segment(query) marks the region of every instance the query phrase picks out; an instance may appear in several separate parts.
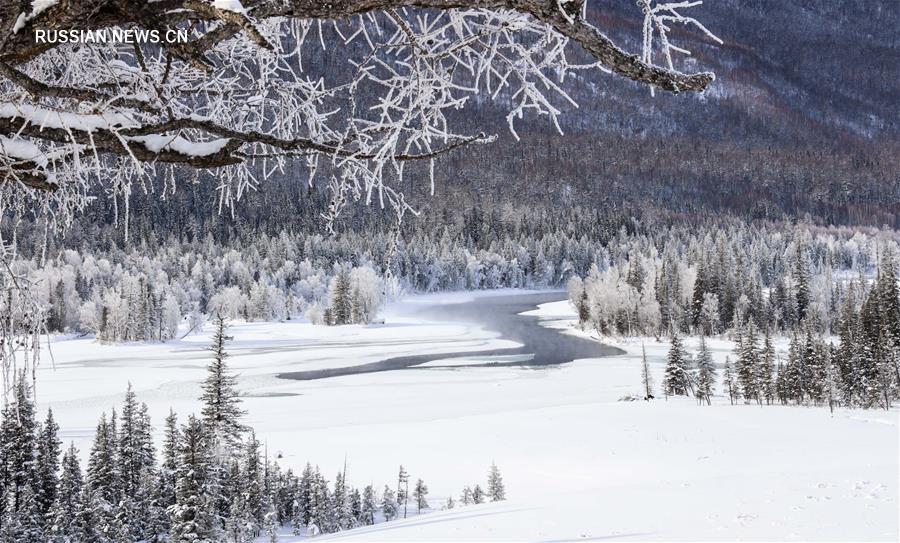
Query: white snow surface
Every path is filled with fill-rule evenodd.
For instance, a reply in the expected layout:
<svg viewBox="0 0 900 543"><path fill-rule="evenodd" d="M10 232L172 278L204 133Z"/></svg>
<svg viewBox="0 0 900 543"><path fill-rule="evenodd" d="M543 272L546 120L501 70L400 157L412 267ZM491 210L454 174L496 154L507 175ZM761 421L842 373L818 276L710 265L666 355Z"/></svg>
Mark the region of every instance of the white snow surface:
<svg viewBox="0 0 900 543"><path fill-rule="evenodd" d="M320 537L324 540L401 541L737 540L898 540L898 411L836 410L833 417L826 408L732 405L719 393L711 407L700 407L689 398L621 403L621 396L639 393L641 342L645 343L658 386L668 345L649 338L620 344L629 354L540 369L510 367L436 368L383 372L303 382L275 379L275 373L367 363L404 354L487 349L515 345L475 325L424 322L409 311L424 304L462 302L480 293L417 296L389 305L383 325L326 327L302 323L233 323L229 347L250 423L281 465L299 470L308 461L319 465L331 481L347 459L350 485L393 483L399 463L429 484L431 505L438 509L450 494L457 498L464 485L484 484L492 460L502 469L509 501L455 509ZM196 399L207 362L210 331L166 344L102 345L89 338L58 337L52 342L53 364L45 357L37 379L40 408L53 407L64 441L74 440L85 457L99 413L121 402L128 381L149 407L158 433L171 405L183 420L200 406ZM548 325L573 334L574 313L565 301L541 306L535 313ZM719 363L731 352L731 345L722 339L709 342ZM696 349L696 340L687 340L688 349Z"/></svg>

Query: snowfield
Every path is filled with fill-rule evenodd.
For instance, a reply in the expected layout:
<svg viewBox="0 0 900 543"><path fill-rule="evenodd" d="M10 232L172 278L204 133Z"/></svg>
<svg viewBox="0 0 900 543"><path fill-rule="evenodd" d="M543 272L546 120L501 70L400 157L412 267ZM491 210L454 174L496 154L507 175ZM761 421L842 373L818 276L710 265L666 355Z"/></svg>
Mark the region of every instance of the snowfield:
<svg viewBox="0 0 900 543"><path fill-rule="evenodd" d="M719 386L712 407L700 407L690 398L627 402L618 399L640 391L640 339L621 344L628 354L537 369L518 367L465 367L459 364L498 360L452 359L450 367L428 367L305 381L275 379L278 372L356 365L400 355L489 349L515 345L480 327L456 323L424 322L413 310L428 304L461 303L481 294L465 294L416 296L388 307L384 325L325 327L301 323L235 323L230 330L230 364L239 376L249 423L281 465L299 470L308 461L319 465L331 482L347 458L349 482L356 486L393 484L401 462L414 480L420 477L429 485L431 506L438 510L450 494L457 499L464 485L483 484L492 460L501 468L509 501L454 509L325 536L321 540L394 541L524 540L549 541L617 539L644 540L898 540L898 409L886 412L798 407L731 405ZM59 338L52 343L54 363L45 358L37 379L39 408L53 407L64 441L74 440L85 457L99 413L120 402L129 381L149 407L158 431L171 406L184 418L198 408L198 385L204 376L211 326L203 333L163 344L102 345L91 339ZM532 313L563 333L573 333L574 313L565 301L543 305ZM643 339L658 386L668 345ZM709 342L718 363L732 352L728 341ZM686 340L688 351L696 351L696 340Z"/></svg>

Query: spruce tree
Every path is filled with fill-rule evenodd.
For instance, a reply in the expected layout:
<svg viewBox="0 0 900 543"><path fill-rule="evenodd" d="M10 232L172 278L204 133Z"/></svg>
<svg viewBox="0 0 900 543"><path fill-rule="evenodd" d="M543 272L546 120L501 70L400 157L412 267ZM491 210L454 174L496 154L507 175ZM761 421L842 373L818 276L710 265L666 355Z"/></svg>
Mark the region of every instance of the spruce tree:
<svg viewBox="0 0 900 543"><path fill-rule="evenodd" d="M24 509L25 491L33 492L33 488L29 489L36 481L36 424L31 392L26 374L22 371L16 377L13 396L3 409L0 425L0 443L3 447L0 451L0 462L2 469L3 486L5 490L4 511L7 517L19 515Z"/></svg>
<svg viewBox="0 0 900 543"><path fill-rule="evenodd" d="M19 509L15 515L14 521L14 543L46 543L46 537L44 530L45 521L39 501L35 481L29 481L21 491Z"/></svg>
<svg viewBox="0 0 900 543"><path fill-rule="evenodd" d="M60 454L61 442L58 437L59 428L54 419L52 410L48 410L47 418L41 427L37 450L37 462L36 477L37 501L42 515L47 516L56 498L59 483L58 474L60 463Z"/></svg>
<svg viewBox="0 0 900 543"><path fill-rule="evenodd" d="M362 504L362 524L366 525L370 525L374 524L374 513L376 509L376 499L374 487L371 485L367 485L363 491Z"/></svg>
<svg viewBox="0 0 900 543"><path fill-rule="evenodd" d="M692 386L689 379L688 370L687 354L684 349L680 338L676 334L671 337L671 344L667 359L667 363L664 376L663 385L667 395L688 395L688 391Z"/></svg>
<svg viewBox="0 0 900 543"><path fill-rule="evenodd" d="M737 345L737 378L743 398L747 401L754 399L761 403L757 377L759 373L759 349L756 328L752 317L748 322L746 328L740 336L740 341Z"/></svg>
<svg viewBox="0 0 900 543"><path fill-rule="evenodd" d="M389 521L393 519L397 516L397 506L395 494L391 488L386 484L383 492L381 508L385 521Z"/></svg>
<svg viewBox="0 0 900 543"><path fill-rule="evenodd" d="M810 279L807 264L803 253L801 244L798 241L796 248L793 272L794 291L797 313L797 321L800 322L805 319L808 306L810 302L810 290L809 283Z"/></svg>
<svg viewBox="0 0 900 543"><path fill-rule="evenodd" d="M505 500L505 488L503 480L499 470L495 463L492 463L488 475L488 497L492 502Z"/></svg>
<svg viewBox="0 0 900 543"><path fill-rule="evenodd" d="M97 493L88 481L83 488L80 504L80 508L76 522L77 535L73 540L81 543L109 543L106 528L108 524L108 505Z"/></svg>
<svg viewBox="0 0 900 543"><path fill-rule="evenodd" d="M772 404L776 395L775 385L773 380L773 376L775 365L776 355L769 328L767 328L765 333L762 351L759 354L759 358L758 371L756 377L757 387L761 395L765 400L767 404Z"/></svg>
<svg viewBox="0 0 900 543"><path fill-rule="evenodd" d="M334 324L339 325L352 324L352 299L350 273L348 266L341 266L333 281L331 292L331 301L330 305L331 315Z"/></svg>
<svg viewBox="0 0 900 543"><path fill-rule="evenodd" d="M590 307L588 298L588 294L586 289L582 289L581 294L579 298L577 307L578 311L579 324L583 326L587 324L590 320Z"/></svg>
<svg viewBox="0 0 900 543"><path fill-rule="evenodd" d="M247 441L244 459L244 476L245 488L244 497L247 517L251 527L250 531L253 537L258 537L262 528L264 513L264 495L262 487L262 465L260 451L260 443L256 438L255 434L252 430Z"/></svg>
<svg viewBox="0 0 900 543"><path fill-rule="evenodd" d="M236 389L236 377L230 373L226 361L228 356L224 345L229 338L226 334L227 327L224 319L219 315L216 319L216 330L210 350L213 354L213 359L207 368L207 376L202 388L201 400L203 404L202 414L204 427L209 431L214 445L230 449L238 445L246 428L239 422L245 413L241 408L241 400Z"/></svg>
<svg viewBox="0 0 900 543"><path fill-rule="evenodd" d="M788 400L799 404L805 401L806 389L804 363L799 340L795 334L791 339L789 344L788 357L785 369L785 383Z"/></svg>
<svg viewBox="0 0 900 543"><path fill-rule="evenodd" d="M251 534L248 533L248 522L245 504L241 494L237 494L233 498L229 506L229 511L225 527L225 533L228 541L234 543L243 543L251 541ZM295 535L300 535L299 531L295 531Z"/></svg>
<svg viewBox="0 0 900 543"><path fill-rule="evenodd" d="M700 404L705 403L711 406L711 396L715 389L716 375L716 371L711 353L706 343L705 337L701 336L697 360L697 379L696 396Z"/></svg>
<svg viewBox="0 0 900 543"><path fill-rule="evenodd" d="M277 519L277 513L273 508L264 515L263 525L264 531L266 537L265 540L270 543L277 543L278 539L278 531L279 525Z"/></svg>
<svg viewBox="0 0 900 543"><path fill-rule="evenodd" d="M729 396L730 403L733 405L740 397L740 396L733 370L729 359L727 356L724 368L724 386Z"/></svg>
<svg viewBox="0 0 900 543"><path fill-rule="evenodd" d="M345 472L339 472L336 477L335 481L333 498L334 502L334 513L338 530L348 529L352 527L352 518L350 510L349 498L347 488L345 482Z"/></svg>
<svg viewBox="0 0 900 543"><path fill-rule="evenodd" d="M652 391L653 383L652 375L651 374L645 348L642 343L642 370L641 375L642 387L645 395L644 398L646 402L653 399Z"/></svg>
<svg viewBox="0 0 900 543"><path fill-rule="evenodd" d="M176 488L178 457L179 444L181 440L181 435L178 426L176 413L170 409L170 413L165 420L165 426L161 462L158 473L157 498L161 506L166 509L176 503Z"/></svg>
<svg viewBox="0 0 900 543"><path fill-rule="evenodd" d="M152 514L159 514L154 505L155 453L152 434L152 429L146 405L138 403L132 387L129 382L122 411L117 440L117 463L121 493L118 513L125 528L133 539L142 540L149 536Z"/></svg>
<svg viewBox="0 0 900 543"><path fill-rule="evenodd" d="M417 510L417 514L421 514L422 509L428 509L428 503L426 497L428 493L428 487L421 478L417 480L414 489L413 494L416 501Z"/></svg>
<svg viewBox="0 0 900 543"><path fill-rule="evenodd" d="M213 543L218 537L212 510L212 498L207 490L209 470L213 461L207 440L207 434L201 421L192 415L183 429L178 451L178 462L176 470L176 504L170 508L171 524L169 541L173 543Z"/></svg>
<svg viewBox="0 0 900 543"><path fill-rule="evenodd" d="M460 503L464 506L472 504L472 490L469 486L465 486L461 494L460 499Z"/></svg>
<svg viewBox="0 0 900 543"><path fill-rule="evenodd" d="M479 484L475 484L475 485L472 491L472 504L480 504L484 502L485 498L485 494L483 490Z"/></svg>
<svg viewBox="0 0 900 543"><path fill-rule="evenodd" d="M292 508L290 521L293 535L300 535L303 533L302 528L305 524L302 518L302 510L299 499L295 499L292 503Z"/></svg>
<svg viewBox="0 0 900 543"><path fill-rule="evenodd" d="M309 524L311 516L311 506L313 499L313 487L314 473L311 465L307 463L301 475L298 491L298 503L300 524L305 525Z"/></svg>
<svg viewBox="0 0 900 543"><path fill-rule="evenodd" d="M102 534L109 534L112 528L114 515L114 509L119 497L119 481L115 448L115 415L108 420L104 412L98 423L88 461L86 485L91 488L90 495L83 505L96 527L98 532Z"/></svg>
<svg viewBox="0 0 900 543"><path fill-rule="evenodd" d="M409 476L403 465L400 465L398 476L397 499L397 503L403 507L403 517L406 518L407 514L408 492L408 484Z"/></svg>
<svg viewBox="0 0 900 543"><path fill-rule="evenodd" d="M78 455L78 451L73 442L62 456L62 470L55 499L49 515L48 530L52 543L71 541L75 541L78 534L77 520L82 507L81 496L84 483Z"/></svg>

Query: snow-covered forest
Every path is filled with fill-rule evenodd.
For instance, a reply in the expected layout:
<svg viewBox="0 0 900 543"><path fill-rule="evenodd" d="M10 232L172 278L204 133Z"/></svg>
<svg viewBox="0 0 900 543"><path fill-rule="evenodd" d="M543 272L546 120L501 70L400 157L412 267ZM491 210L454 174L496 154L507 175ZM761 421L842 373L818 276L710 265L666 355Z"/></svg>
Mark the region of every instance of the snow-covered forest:
<svg viewBox="0 0 900 543"><path fill-rule="evenodd" d="M260 321L304 318L330 310L342 270L346 272L348 299L357 291L361 305L377 307L383 297L408 292L510 288L568 287L573 299L586 296L592 326L603 333L629 335L700 331L706 334L723 333L751 319L779 333L798 331L808 324L818 333L837 333L843 310L859 311L876 276L896 276L897 240L891 233L862 229L759 222L750 224L724 218L696 225L593 221L590 211L532 212L511 208L507 214L470 209L458 219L431 228L415 225L397 238L393 230L347 231L335 236L289 232L220 244L209 236L191 240L172 237L154 242L131 243L121 248L109 240L79 248L33 246L31 258L19 262L20 271L41 286L41 298L50 310L49 329L54 332L93 333L106 340L166 339L187 331L206 314ZM357 321L368 322L376 315L368 308Z"/></svg>
<svg viewBox="0 0 900 543"><path fill-rule="evenodd" d="M225 541L241 543L264 537L268 541L278 540L279 535L313 536L458 506L452 497L440 504L429 503L427 484L419 477L410 486L410 474L400 465L398 478L381 488L370 484L361 489L348 486L346 464L330 484L317 466L307 463L300 473L281 468L252 430L242 422L245 415L235 377L228 365L227 329L222 318L216 321L207 375L199 391L203 410L180 421L174 410L164 419L162 447L157 451L148 409L129 385L121 405L100 416L89 453L83 456L73 443L64 447L51 409L41 422L27 377L22 375L0 418L0 450L3 460L0 481L0 539L24 543L122 542L127 541ZM498 467L491 464L485 486L478 484L461 489L459 506L505 500L505 488Z"/></svg>

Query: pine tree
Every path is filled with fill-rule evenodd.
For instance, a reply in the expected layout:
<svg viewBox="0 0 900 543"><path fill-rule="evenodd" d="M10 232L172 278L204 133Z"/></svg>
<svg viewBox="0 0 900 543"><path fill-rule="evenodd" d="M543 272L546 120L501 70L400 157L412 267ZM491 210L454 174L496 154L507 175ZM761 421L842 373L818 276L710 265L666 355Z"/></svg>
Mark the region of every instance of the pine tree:
<svg viewBox="0 0 900 543"><path fill-rule="evenodd" d="M488 473L488 497L492 502L505 500L505 487L499 469L493 462Z"/></svg>
<svg viewBox="0 0 900 543"><path fill-rule="evenodd" d="M14 384L14 394L11 401L7 403L2 412L2 422L0 422L0 443L3 447L0 451L0 464L2 464L2 485L5 489L4 511L7 516L19 515L24 509L25 491L33 492L28 488L36 482L36 422L28 379L24 371L18 374Z"/></svg>
<svg viewBox="0 0 900 543"><path fill-rule="evenodd" d="M48 410L47 418L41 428L37 446L37 455L36 480L35 485L37 494L36 498L42 517L47 517L53 504L56 499L59 481L58 474L60 463L60 452L61 442L58 437L59 428L53 417L52 410Z"/></svg>
<svg viewBox="0 0 900 543"><path fill-rule="evenodd" d="M178 451L178 463L176 471L176 504L169 510L172 521L169 540L173 543L210 543L217 540L217 536L212 511L212 498L207 491L209 469L213 461L206 438L207 433L201 421L192 415L183 429Z"/></svg>
<svg viewBox="0 0 900 543"><path fill-rule="evenodd" d="M806 391L804 363L801 351L801 346L796 335L791 338L789 345L788 357L785 369L784 368L786 390L789 401L793 401L800 405L805 399L805 395Z"/></svg>
<svg viewBox="0 0 900 543"><path fill-rule="evenodd" d="M688 370L687 355L684 349L680 338L676 334L671 337L671 344L667 359L667 364L665 370L663 385L667 395L688 395L688 390L692 388L689 378Z"/></svg>
<svg viewBox="0 0 900 543"><path fill-rule="evenodd" d="M728 392L730 403L733 405L740 397L735 378L729 358L727 356L724 368L724 386Z"/></svg>
<svg viewBox="0 0 900 543"><path fill-rule="evenodd" d="M37 490L33 481L29 481L22 490L20 497L20 506L18 511L16 512L14 520L15 526L14 530L15 534L14 541L17 543L43 543L47 540L44 531L44 515L41 510L41 506L39 502Z"/></svg>
<svg viewBox="0 0 900 543"><path fill-rule="evenodd" d="M314 473L311 465L307 463L301 475L298 491L298 501L300 524L305 525L309 524L311 516L311 506L313 499L313 485Z"/></svg>
<svg viewBox="0 0 900 543"><path fill-rule="evenodd" d="M797 321L799 322L805 319L808 306L810 302L809 273L806 261L803 254L801 244L797 242L793 273L793 280L795 287L794 291L797 313Z"/></svg>
<svg viewBox="0 0 900 543"><path fill-rule="evenodd" d="M653 381L648 362L644 345L642 343L642 368L641 379L645 395L644 398L646 402L653 399L652 391Z"/></svg>
<svg viewBox="0 0 900 543"><path fill-rule="evenodd" d="M337 274L333 280L330 293L331 299L330 307L333 323L337 325L352 324L352 299L350 273L348 266L341 266Z"/></svg>
<svg viewBox="0 0 900 543"><path fill-rule="evenodd" d="M170 413L165 420L165 427L161 463L158 473L157 498L162 508L167 509L176 503L176 488L178 457L178 450L181 437L177 422L177 414L171 409Z"/></svg>
<svg viewBox="0 0 900 543"><path fill-rule="evenodd" d="M54 543L70 541L75 541L78 533L77 519L82 507L81 495L84 484L77 449L72 443L64 454L62 460L62 470L55 499L49 515L48 531Z"/></svg>
<svg viewBox="0 0 900 543"><path fill-rule="evenodd" d="M485 495L482 489L479 484L476 484L472 491L472 504L478 504L483 503L485 499Z"/></svg>
<svg viewBox="0 0 900 543"><path fill-rule="evenodd" d="M400 466L398 476L397 499L398 505L403 505L403 518L406 518L407 514L408 492L408 482L409 476L402 464Z"/></svg>
<svg viewBox="0 0 900 543"><path fill-rule="evenodd" d="M302 516L302 510L299 499L295 499L292 503L291 520L292 535L300 535L303 533L302 528L304 524Z"/></svg>
<svg viewBox="0 0 900 543"><path fill-rule="evenodd" d="M788 378L788 373L785 365L779 362L777 366L777 370L775 380L775 384L776 394L780 403L783 405L787 405L790 400L790 388Z"/></svg>
<svg viewBox="0 0 900 543"><path fill-rule="evenodd" d="M372 485L367 485L363 491L362 504L362 524L366 525L370 525L374 524L374 513L376 509L376 502L375 491Z"/></svg>
<svg viewBox="0 0 900 543"><path fill-rule="evenodd" d="M426 497L428 493L428 489L427 486L422 479L418 479L415 485L413 493L417 507L417 514L421 514L422 509L428 509L428 503Z"/></svg>
<svg viewBox="0 0 900 543"><path fill-rule="evenodd" d="M251 541L251 534L248 533L248 522L246 509L242 494L236 494L233 498L229 506L228 516L225 525L226 536L231 543L245 543ZM299 531L294 535L300 535Z"/></svg>
<svg viewBox="0 0 900 543"><path fill-rule="evenodd" d="M73 540L82 543L107 543L109 539L104 527L109 523L105 520L108 515L108 505L94 490L89 482L84 485L80 502L80 508L76 522L76 531L77 535Z"/></svg>
<svg viewBox="0 0 900 543"><path fill-rule="evenodd" d="M278 530L277 513L275 510L271 510L265 514L263 523L266 540L270 543L277 543L278 539Z"/></svg>
<svg viewBox="0 0 900 543"><path fill-rule="evenodd" d="M700 339L699 351L697 357L697 381L696 396L700 405L705 401L707 405L711 405L711 396L715 388L716 376L716 371L712 356L706 343L705 337L701 336Z"/></svg>
<svg viewBox="0 0 900 543"><path fill-rule="evenodd" d="M202 414L204 426L214 441L214 445L230 449L237 447L246 428L239 422L245 413L240 407L241 400L236 389L236 377L229 372L226 361L228 357L224 344L229 338L226 334L227 327L224 319L219 315L216 319L216 330L210 350L213 354L213 359L207 368L207 376L202 389L201 400L204 404ZM219 454L225 451L215 451Z"/></svg>
<svg viewBox="0 0 900 543"><path fill-rule="evenodd" d="M806 387L806 393L810 400L817 406L821 403L825 386L825 364L823 348L825 346L819 342L813 334L813 329L811 324L807 323L806 330L806 340L804 344L803 355L803 380Z"/></svg>
<svg viewBox="0 0 900 543"><path fill-rule="evenodd" d="M590 320L590 307L588 298L588 294L586 289L582 289L581 294L578 301L578 310L579 324L583 325L587 324Z"/></svg>
<svg viewBox="0 0 900 543"><path fill-rule="evenodd" d="M460 499L460 503L464 506L470 505L472 502L472 490L469 486L465 486L461 494Z"/></svg>
<svg viewBox="0 0 900 543"><path fill-rule="evenodd" d="M835 365L834 358L835 349L833 344L831 344L827 352L826 367L826 397L830 412L833 414L837 396L837 391L839 387L836 381L839 374Z"/></svg>
<svg viewBox="0 0 900 543"><path fill-rule="evenodd" d="M363 524L363 497L359 490L360 489L353 488L349 495L349 507L350 511L348 528L352 528Z"/></svg>
<svg viewBox="0 0 900 543"><path fill-rule="evenodd" d="M334 516L336 517L337 527L340 530L348 529L352 527L352 517L350 513L347 490L345 482L345 472L339 472L336 477L335 481L333 498L334 502Z"/></svg>
<svg viewBox="0 0 900 543"><path fill-rule="evenodd" d="M760 392L757 385L759 372L759 351L755 324L751 317L736 346L737 352L737 378L743 398L748 402L752 399L756 399L761 404Z"/></svg>
<svg viewBox="0 0 900 543"><path fill-rule="evenodd" d="M117 463L121 492L119 512L121 522L132 538L139 540L148 538L151 522L151 514L156 514L153 502L155 471L155 453L152 434L152 429L146 405L138 403L133 389L129 383L122 411L121 420L117 442Z"/></svg>
<svg viewBox="0 0 900 543"><path fill-rule="evenodd" d="M381 508L385 521L389 521L393 519L397 516L397 504L395 495L392 489L386 484L383 492Z"/></svg>
<svg viewBox="0 0 900 543"><path fill-rule="evenodd" d="M336 525L333 496L329 490L328 482L321 474L317 467L314 472L313 499L311 507L312 521L322 533L330 533L336 530Z"/></svg>
<svg viewBox="0 0 900 543"><path fill-rule="evenodd" d="M773 374L775 367L776 355L769 328L767 328L765 333L763 347L759 355L758 371L756 377L757 387L761 396L765 398L767 404L772 404L776 395L775 385L773 379Z"/></svg>
<svg viewBox="0 0 900 543"><path fill-rule="evenodd" d="M262 480L262 468L260 456L260 443L256 438L255 433L251 431L246 446L244 462L244 481L246 486L244 494L244 498L248 521L252 527L250 531L253 537L258 537L262 528L264 512L264 494L261 486Z"/></svg>
<svg viewBox="0 0 900 543"><path fill-rule="evenodd" d="M109 420L103 412L97 427L88 462L86 486L92 488L88 498L83 503L84 513L91 518L98 533L103 534L111 534L114 520L114 509L119 497L119 478L118 474L115 444L115 413Z"/></svg>

